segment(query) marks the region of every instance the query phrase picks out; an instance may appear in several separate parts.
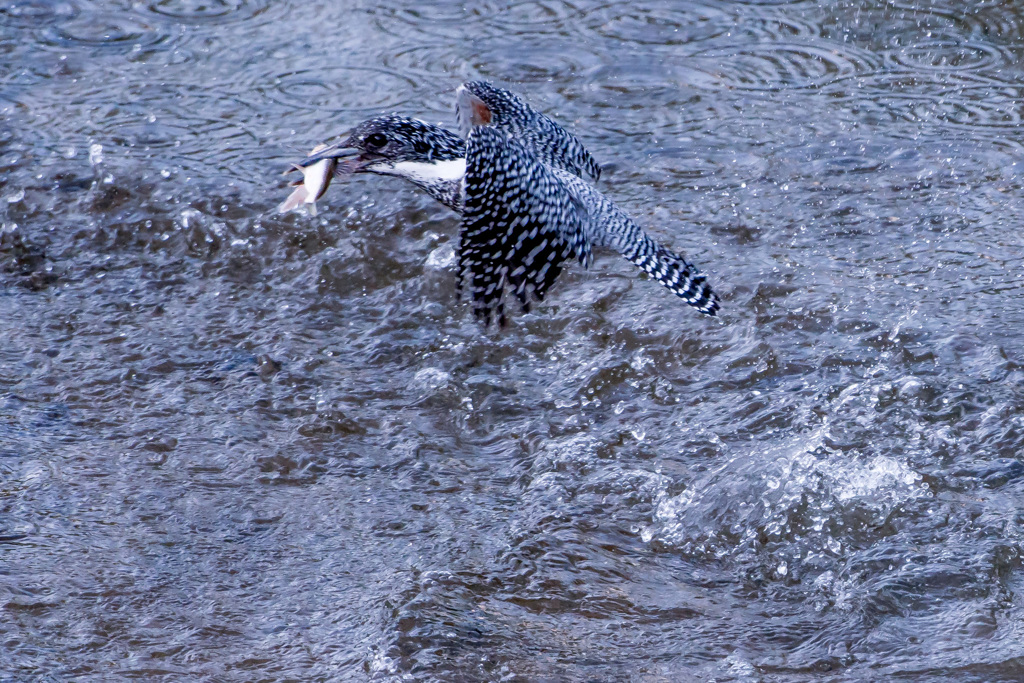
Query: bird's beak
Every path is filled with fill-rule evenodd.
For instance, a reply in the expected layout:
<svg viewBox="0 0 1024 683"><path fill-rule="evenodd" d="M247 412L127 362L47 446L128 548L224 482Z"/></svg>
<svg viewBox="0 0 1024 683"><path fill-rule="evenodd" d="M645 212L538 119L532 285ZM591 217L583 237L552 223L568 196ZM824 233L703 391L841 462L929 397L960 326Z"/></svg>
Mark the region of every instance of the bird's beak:
<svg viewBox="0 0 1024 683"><path fill-rule="evenodd" d="M347 141L326 147L311 154L295 165L301 169L307 167L324 160L334 160L338 163L336 173L340 175L360 172L370 159L362 155L360 150L350 147Z"/></svg>

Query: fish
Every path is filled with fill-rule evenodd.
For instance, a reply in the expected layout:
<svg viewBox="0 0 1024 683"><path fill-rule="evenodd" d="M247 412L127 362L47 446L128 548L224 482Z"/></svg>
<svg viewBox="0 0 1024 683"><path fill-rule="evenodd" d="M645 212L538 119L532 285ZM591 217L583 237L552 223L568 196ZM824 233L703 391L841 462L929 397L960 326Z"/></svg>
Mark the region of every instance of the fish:
<svg viewBox="0 0 1024 683"><path fill-rule="evenodd" d="M282 204L277 209L278 213L285 213L306 204L310 215L316 216L317 212L315 203L326 191L335 172L337 160L333 158L327 158L306 166L294 164L284 174L299 171L304 175L302 179L294 181L289 185L296 188ZM311 156L327 148L327 144L322 144L315 147L308 156Z"/></svg>

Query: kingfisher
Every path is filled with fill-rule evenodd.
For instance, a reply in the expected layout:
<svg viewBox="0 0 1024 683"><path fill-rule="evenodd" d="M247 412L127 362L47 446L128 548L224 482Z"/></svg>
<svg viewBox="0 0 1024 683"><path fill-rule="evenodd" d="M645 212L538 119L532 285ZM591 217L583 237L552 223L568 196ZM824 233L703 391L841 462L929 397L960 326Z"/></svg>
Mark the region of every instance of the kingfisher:
<svg viewBox="0 0 1024 683"><path fill-rule="evenodd" d="M678 253L658 243L613 202L591 184L599 180L601 168L581 142L544 113L536 111L521 96L482 80L462 84L456 91L456 117L460 133L394 113L375 117L358 124L340 143L320 147L289 170L303 171L304 179L282 210L314 201L326 190L331 176L371 173L405 178L462 217L458 254L458 286L468 285L475 315L487 326L494 320L505 325L504 295L510 289L526 312L534 301L542 301L567 261L575 259L585 268L592 264L592 248L611 248L705 315L715 316L720 301L699 269Z"/></svg>

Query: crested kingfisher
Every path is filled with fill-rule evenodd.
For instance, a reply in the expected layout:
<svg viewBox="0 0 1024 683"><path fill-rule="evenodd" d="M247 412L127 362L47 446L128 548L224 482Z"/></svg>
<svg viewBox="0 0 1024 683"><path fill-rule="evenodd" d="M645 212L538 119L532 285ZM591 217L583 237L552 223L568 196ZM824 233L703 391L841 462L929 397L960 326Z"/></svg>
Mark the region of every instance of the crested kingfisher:
<svg viewBox="0 0 1024 683"><path fill-rule="evenodd" d="M456 112L460 133L396 114L374 117L356 126L340 143L318 148L292 168L304 172L305 185L316 189L308 196L301 186L282 208L290 208L302 201L310 203L326 190L331 175L371 173L401 177L424 189L428 194L463 217L458 250L459 286L467 282L476 316L487 325L493 318L504 324L504 292L509 288L527 311L532 300L542 300L568 260L574 258L588 268L593 246L613 249L703 314L715 316L720 302L702 273L682 256L656 242L624 212L590 183L599 180L600 167L581 142L549 117L537 111L516 94L481 80L462 84L456 92Z"/></svg>

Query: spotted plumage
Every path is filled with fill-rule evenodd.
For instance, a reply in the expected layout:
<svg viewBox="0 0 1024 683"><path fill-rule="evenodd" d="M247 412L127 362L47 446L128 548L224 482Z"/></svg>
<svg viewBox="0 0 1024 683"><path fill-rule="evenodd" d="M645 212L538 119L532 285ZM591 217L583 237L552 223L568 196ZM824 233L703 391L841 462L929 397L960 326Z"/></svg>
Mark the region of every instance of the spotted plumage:
<svg viewBox="0 0 1024 683"><path fill-rule="evenodd" d="M460 285L468 283L475 314L486 323L504 320L504 292L509 288L527 310L532 300L541 300L557 278L566 260L574 257L586 267L590 265L592 247L612 248L703 314L716 315L720 303L702 273L682 256L659 244L585 178L598 179L600 168L581 142L549 118L529 107L519 96L481 81L462 85L457 92L457 118L466 140L443 128L394 114L373 118L357 126L344 141L309 157L298 165L303 167L325 159L338 159L338 174L368 172L406 178L463 216L458 255Z"/></svg>
<svg viewBox="0 0 1024 683"><path fill-rule="evenodd" d="M470 93L487 108L490 117L484 123L503 130L533 152L540 161L556 169L561 169L582 177L588 177L597 182L600 176L600 166L578 139L547 116L533 109L520 96L484 81L471 81L460 86L457 92L457 116L461 132L465 135L469 133L471 112L467 110L463 93Z"/></svg>
<svg viewBox="0 0 1024 683"><path fill-rule="evenodd" d="M503 294L507 283L524 307L528 308L532 298L541 299L560 273L563 261L574 256L584 265L590 262L590 246L584 227L584 220L562 183L548 167L541 163L520 143L496 128L478 127L471 131L467 139L464 209L458 256L460 281L468 278L476 315L487 323L494 317L503 322Z"/></svg>

